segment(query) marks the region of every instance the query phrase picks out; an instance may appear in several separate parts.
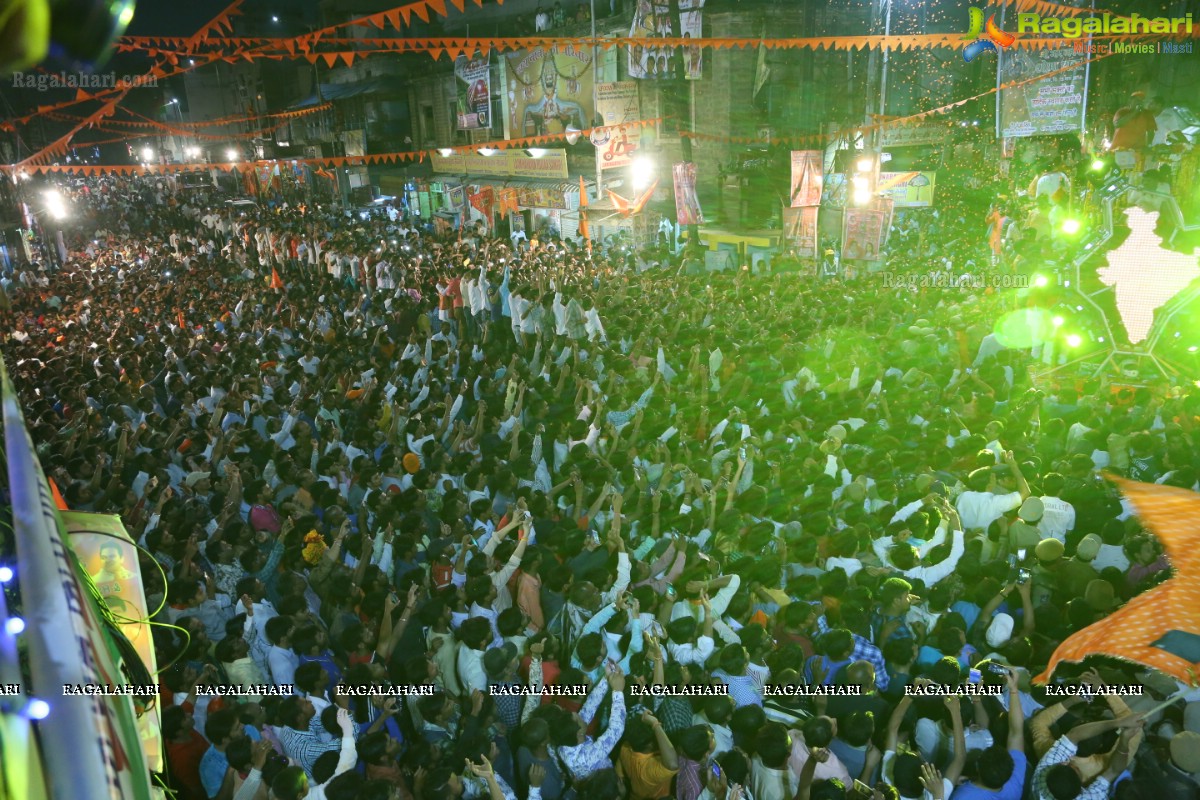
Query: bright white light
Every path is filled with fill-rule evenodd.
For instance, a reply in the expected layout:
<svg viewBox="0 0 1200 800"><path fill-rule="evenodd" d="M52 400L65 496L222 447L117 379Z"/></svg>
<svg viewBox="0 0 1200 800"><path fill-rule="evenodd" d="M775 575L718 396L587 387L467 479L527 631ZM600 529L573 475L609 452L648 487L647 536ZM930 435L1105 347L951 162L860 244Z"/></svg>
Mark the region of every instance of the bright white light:
<svg viewBox="0 0 1200 800"><path fill-rule="evenodd" d="M857 172L870 172L874 166L873 158L869 157L863 157L858 159L856 166Z"/></svg>
<svg viewBox="0 0 1200 800"><path fill-rule="evenodd" d="M142 156L144 161L148 162L153 161L155 155L153 149L149 147L145 147L142 151Z"/></svg>
<svg viewBox="0 0 1200 800"><path fill-rule="evenodd" d="M493 148L483 147L485 148L480 148L477 152L481 155L488 157L494 155L497 151Z"/></svg>
<svg viewBox="0 0 1200 800"><path fill-rule="evenodd" d="M1131 344L1136 344L1148 338L1153 326L1155 311L1164 306L1200 275L1197 258L1200 249L1194 249L1189 255L1164 248L1162 238L1155 231L1160 214L1132 206L1124 210L1130 234L1120 246L1104 254L1107 265L1098 269L1097 274L1101 283L1114 289L1116 307Z"/></svg>
<svg viewBox="0 0 1200 800"><path fill-rule="evenodd" d="M1079 232L1081 228L1081 224L1078 220L1067 218L1069 219L1064 220L1061 227L1063 232L1068 235L1073 235Z"/></svg>
<svg viewBox="0 0 1200 800"><path fill-rule="evenodd" d="M229 161L238 161L239 154L237 150L231 148L226 151L226 155Z"/></svg>
<svg viewBox="0 0 1200 800"><path fill-rule="evenodd" d="M852 200L855 205L860 206L864 206L870 202L872 196L869 190L863 189L855 189L852 195Z"/></svg>
<svg viewBox="0 0 1200 800"><path fill-rule="evenodd" d="M277 23L279 22L279 17L276 15L272 15L272 22Z"/></svg>
<svg viewBox="0 0 1200 800"><path fill-rule="evenodd" d="M1074 348L1079 347L1082 343L1082 337L1077 334L1071 334L1066 337L1066 342L1069 347Z"/></svg>
<svg viewBox="0 0 1200 800"><path fill-rule="evenodd" d="M0 568L0 583L6 583L12 580L14 576L14 571L9 567L5 566Z"/></svg>
<svg viewBox="0 0 1200 800"><path fill-rule="evenodd" d="M631 173L633 188L639 190L646 188L650 184L653 179L655 168L654 160L646 156L635 157L631 164Z"/></svg>
<svg viewBox="0 0 1200 800"><path fill-rule="evenodd" d="M1042 288L1046 287L1049 283L1048 277L1042 275L1038 275L1034 278L1033 285L1038 288Z"/></svg>
<svg viewBox="0 0 1200 800"><path fill-rule="evenodd" d="M56 190L51 190L45 193L45 197L47 210L53 218L60 220L66 218L67 212L64 200L61 194Z"/></svg>
<svg viewBox="0 0 1200 800"><path fill-rule="evenodd" d="M26 707L26 717L33 720L40 720L46 718L50 711L49 705L44 700L34 699L29 701Z"/></svg>
<svg viewBox="0 0 1200 800"><path fill-rule="evenodd" d="M542 148L529 148L527 152L531 158L535 158L535 159L543 157L548 151Z"/></svg>
<svg viewBox="0 0 1200 800"><path fill-rule="evenodd" d="M1055 328L1060 327L1064 324L1065 320L1062 316L1056 316L1052 318L1052 324Z"/></svg>
<svg viewBox="0 0 1200 800"><path fill-rule="evenodd" d="M24 620L19 617L12 617L5 621L5 631L11 636L16 636L22 633L26 627Z"/></svg>
<svg viewBox="0 0 1200 800"><path fill-rule="evenodd" d="M1188 352L1193 353L1200 351L1200 346L1196 346L1194 345L1187 348Z"/></svg>
<svg viewBox="0 0 1200 800"><path fill-rule="evenodd" d="M453 155L454 151L452 148L440 148L438 151L441 156L446 157Z"/></svg>
<svg viewBox="0 0 1200 800"><path fill-rule="evenodd" d="M179 100L176 98L172 98L169 102L169 104L178 104Z"/></svg>
<svg viewBox="0 0 1200 800"><path fill-rule="evenodd" d="M190 158L196 158L200 156L200 148L196 146L189 146L185 148L186 155Z"/></svg>

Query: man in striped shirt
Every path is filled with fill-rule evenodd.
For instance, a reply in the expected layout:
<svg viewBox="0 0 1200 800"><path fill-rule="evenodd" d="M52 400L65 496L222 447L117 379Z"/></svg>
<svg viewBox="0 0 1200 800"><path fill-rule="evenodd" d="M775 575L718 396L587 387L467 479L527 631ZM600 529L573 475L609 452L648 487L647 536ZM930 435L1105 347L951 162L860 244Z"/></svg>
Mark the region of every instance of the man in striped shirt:
<svg viewBox="0 0 1200 800"><path fill-rule="evenodd" d="M316 714L314 705L308 698L293 696L282 700L279 709L279 716L284 725L276 729L278 737L286 755L302 768L311 783L313 763L326 752L338 751L341 747L341 740L325 738L320 716ZM339 711L338 722L344 733L352 723L348 715Z"/></svg>

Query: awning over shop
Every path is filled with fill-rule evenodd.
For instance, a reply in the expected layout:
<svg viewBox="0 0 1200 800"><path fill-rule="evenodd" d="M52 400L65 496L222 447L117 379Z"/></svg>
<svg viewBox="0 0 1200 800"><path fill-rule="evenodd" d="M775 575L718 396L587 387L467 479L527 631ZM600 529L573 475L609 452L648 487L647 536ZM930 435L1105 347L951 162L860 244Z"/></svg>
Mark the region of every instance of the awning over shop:
<svg viewBox="0 0 1200 800"><path fill-rule="evenodd" d="M383 78L372 78L364 80L346 83L330 84L320 83L320 97L314 94L289 106L290 111L316 106L324 102L346 99L360 95L374 93L387 90L388 86Z"/></svg>

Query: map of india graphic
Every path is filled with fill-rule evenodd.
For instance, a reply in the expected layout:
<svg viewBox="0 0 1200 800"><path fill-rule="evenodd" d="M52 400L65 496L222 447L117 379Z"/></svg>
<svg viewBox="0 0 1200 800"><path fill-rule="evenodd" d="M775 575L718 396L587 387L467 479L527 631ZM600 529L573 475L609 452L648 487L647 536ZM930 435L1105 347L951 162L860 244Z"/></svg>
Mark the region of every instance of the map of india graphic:
<svg viewBox="0 0 1200 800"><path fill-rule="evenodd" d="M1131 344L1137 344L1147 338L1154 319L1154 313L1200 276L1200 249L1189 255L1163 248L1163 239L1154 232L1159 214L1131 206L1124 211L1131 233L1122 245L1106 253L1107 267L1098 268L1097 274L1101 282L1114 288L1116 306Z"/></svg>

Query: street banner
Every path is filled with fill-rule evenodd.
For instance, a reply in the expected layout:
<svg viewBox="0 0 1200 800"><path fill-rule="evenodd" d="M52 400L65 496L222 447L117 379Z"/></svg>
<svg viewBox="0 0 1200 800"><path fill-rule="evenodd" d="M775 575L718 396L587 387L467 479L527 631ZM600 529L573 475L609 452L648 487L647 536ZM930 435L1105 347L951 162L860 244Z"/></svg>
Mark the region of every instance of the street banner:
<svg viewBox="0 0 1200 800"><path fill-rule="evenodd" d="M933 202L936 171L914 171L912 172L880 172L877 190L884 195L891 198L896 207L931 207Z"/></svg>
<svg viewBox="0 0 1200 800"><path fill-rule="evenodd" d="M447 193L447 197L450 207L457 210L461 210L465 203L465 189L461 186L456 186L449 189Z"/></svg>
<svg viewBox="0 0 1200 800"><path fill-rule="evenodd" d="M875 253L883 253L894 219L895 201L888 195L876 195L871 204L870 208L883 214L883 223L878 232Z"/></svg>
<svg viewBox="0 0 1200 800"><path fill-rule="evenodd" d="M640 144L641 132L639 127L621 128L622 124L636 122L640 117L640 109L637 83L632 80L597 84L595 88L596 100L596 113L601 126L592 131L591 140L601 154L599 163L601 170L629 166Z"/></svg>
<svg viewBox="0 0 1200 800"><path fill-rule="evenodd" d="M690 80L700 80L703 70L703 48L699 46L684 46L682 56L675 47L657 47L635 44L628 48L629 58L628 69L629 77L637 79L670 79L676 77L676 59L683 57L685 77ZM664 0L638 0L630 36L641 39L672 37L670 4ZM704 0L679 0L680 22L680 38L700 40L703 35L703 14Z"/></svg>
<svg viewBox="0 0 1200 800"><path fill-rule="evenodd" d="M791 208L820 205L822 193L824 152L820 150L805 150L803 151L792 151L792 169L790 203Z"/></svg>
<svg viewBox="0 0 1200 800"><path fill-rule="evenodd" d="M999 82L1002 87L1014 82L1028 81L1042 74L1049 77L1000 90L998 128L1001 137L1028 137L1081 131L1084 125L1087 54L1076 52L1074 48L1055 47L1043 49L1006 48L1000 53Z"/></svg>
<svg viewBox="0 0 1200 800"><path fill-rule="evenodd" d="M946 140L951 130L950 126L945 120L938 121L913 123L909 121L901 123L889 125L885 123L882 129L882 139L881 146L885 148L939 144Z"/></svg>
<svg viewBox="0 0 1200 800"><path fill-rule="evenodd" d="M429 158L433 172L455 176L519 178L541 180L566 180L568 176L566 150L548 150L538 158L527 155L524 150L507 150L487 156L476 153L460 153L444 156L437 152L430 153Z"/></svg>
<svg viewBox="0 0 1200 800"><path fill-rule="evenodd" d="M471 58L461 54L456 60L455 67L456 89L456 118L458 130L479 130L491 128L492 121L490 76L491 72L490 55Z"/></svg>
<svg viewBox="0 0 1200 800"><path fill-rule="evenodd" d="M588 48L570 45L559 49L534 48L506 54L504 59L506 92L509 112L507 139L523 137L565 133L569 126L581 131L590 128L594 115L592 54Z"/></svg>
<svg viewBox="0 0 1200 800"><path fill-rule="evenodd" d="M158 672L150 625L146 621L150 615L139 565L137 548L119 516L102 514L66 511L60 513L72 550L107 608L118 620L117 627L134 648L150 675ZM163 753L160 737L160 709L156 703L137 718L137 727L148 763L162 763Z"/></svg>
<svg viewBox="0 0 1200 800"><path fill-rule="evenodd" d="M880 243L886 239L887 213L867 208L857 208L851 207L844 210L842 257L846 259L875 262L880 260Z"/></svg>
<svg viewBox="0 0 1200 800"><path fill-rule="evenodd" d="M64 697L64 687L99 685L119 686L128 683L114 654L115 648L102 624L98 602L84 590L81 566L68 546L49 486L39 463L7 370L0 364L5 442L22 605L27 626L23 635L29 656L33 684L25 691L48 702L51 713L38 723L45 774L50 778L52 799L69 800L85 795L115 800L150 800L150 769L162 770L161 760L151 764L143 752L131 698L90 695Z"/></svg>
<svg viewBox="0 0 1200 800"><path fill-rule="evenodd" d="M800 208L793 208L785 206L783 210L783 224L785 237L798 258L817 258L818 238L818 206L808 206Z"/></svg>
<svg viewBox="0 0 1200 800"><path fill-rule="evenodd" d="M678 224L683 225L704 224L704 219L696 192L696 165L692 162L682 162L673 165L674 187Z"/></svg>

